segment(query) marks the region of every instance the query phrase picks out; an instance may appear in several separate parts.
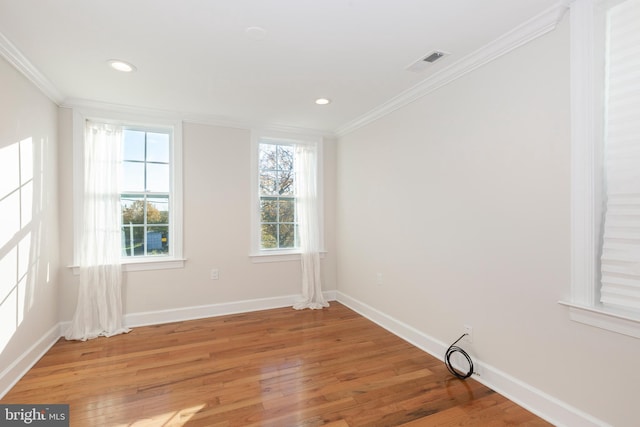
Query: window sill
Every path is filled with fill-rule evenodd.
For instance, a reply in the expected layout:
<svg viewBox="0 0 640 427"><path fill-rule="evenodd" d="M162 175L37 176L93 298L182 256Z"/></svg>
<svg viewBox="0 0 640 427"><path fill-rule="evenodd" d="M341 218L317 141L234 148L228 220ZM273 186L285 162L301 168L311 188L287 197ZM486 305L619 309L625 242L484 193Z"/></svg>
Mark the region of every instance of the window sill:
<svg viewBox="0 0 640 427"><path fill-rule="evenodd" d="M614 332L629 336L636 338L640 338L640 318L632 313L628 313L621 311L616 311L599 307L590 307L570 302L562 301L558 303L569 308L569 314L571 320Z"/></svg>
<svg viewBox="0 0 640 427"><path fill-rule="evenodd" d="M152 259L146 258L146 259L122 261L122 271L125 272L137 271L158 270L183 268L186 259L178 258L172 258ZM73 275L80 275L80 267L75 265L69 267L73 269Z"/></svg>
<svg viewBox="0 0 640 427"><path fill-rule="evenodd" d="M301 252L297 250L292 251L266 251L255 253L249 255L253 263L262 263L279 262L300 261L301 257ZM324 259L326 251L320 251L320 258Z"/></svg>

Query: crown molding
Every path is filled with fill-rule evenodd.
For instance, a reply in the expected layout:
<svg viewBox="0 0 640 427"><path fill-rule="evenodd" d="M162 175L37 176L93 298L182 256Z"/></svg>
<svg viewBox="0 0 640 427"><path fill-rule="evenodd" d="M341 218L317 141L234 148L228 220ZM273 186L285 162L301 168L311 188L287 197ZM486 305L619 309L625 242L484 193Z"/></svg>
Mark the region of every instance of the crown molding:
<svg viewBox="0 0 640 427"><path fill-rule="evenodd" d="M254 122L207 114L191 113L142 107L111 103L78 98L66 98L50 80L35 67L7 37L0 33L0 56L4 57L8 62L36 86L42 93L59 106L69 108L79 108L96 112L96 113L113 112L121 114L130 114L139 117L147 117L152 119L173 120L216 126L236 128L249 130L258 128L270 131L288 133L327 137L333 137L337 135L329 130L303 128L275 123Z"/></svg>
<svg viewBox="0 0 640 427"><path fill-rule="evenodd" d="M59 105L63 102L64 97L54 84L45 77L20 51L14 44L0 32L0 55L3 57L27 78L52 101Z"/></svg>
<svg viewBox="0 0 640 427"><path fill-rule="evenodd" d="M259 129L264 131L279 132L289 134L294 134L325 137L336 137L336 133L326 130L305 128L276 123L234 120L210 115L200 114L184 114L181 119L186 122L218 126L231 127L250 130Z"/></svg>
<svg viewBox="0 0 640 427"><path fill-rule="evenodd" d="M73 108L78 107L157 117L196 123L244 129L259 128L279 132L298 133L328 137L343 136L395 111L507 53L555 29L573 0L563 0L550 8L451 65L354 120L343 125L333 131L302 128L275 123L257 123L212 115L172 111L106 103L81 99L66 99L58 89L27 59L13 43L0 32L0 54L40 89L47 97L60 106Z"/></svg>
<svg viewBox="0 0 640 427"><path fill-rule="evenodd" d="M123 115L131 115L144 118L168 120L177 120L192 123L249 130L255 129L292 134L299 134L312 136L335 137L334 133L327 131L315 129L310 129L271 123L251 122L220 116L205 114L191 113L126 105L76 98L68 98L60 106L73 109L81 109L88 111L97 116L107 113L117 113Z"/></svg>
<svg viewBox="0 0 640 427"><path fill-rule="evenodd" d="M195 121L188 118L196 116L175 110L168 110L156 108L106 102L82 98L66 98L60 107L82 110L94 116L98 117L102 115L135 116L143 119L145 118L157 120L176 121ZM221 126L239 128L243 128L245 124L239 121L226 118L202 115L198 117L203 120L207 119Z"/></svg>
<svg viewBox="0 0 640 427"><path fill-rule="evenodd" d="M336 136L343 136L393 112L482 66L531 41L555 29L567 10L572 0L567 0L558 3L491 42L431 76L365 114L335 130Z"/></svg>

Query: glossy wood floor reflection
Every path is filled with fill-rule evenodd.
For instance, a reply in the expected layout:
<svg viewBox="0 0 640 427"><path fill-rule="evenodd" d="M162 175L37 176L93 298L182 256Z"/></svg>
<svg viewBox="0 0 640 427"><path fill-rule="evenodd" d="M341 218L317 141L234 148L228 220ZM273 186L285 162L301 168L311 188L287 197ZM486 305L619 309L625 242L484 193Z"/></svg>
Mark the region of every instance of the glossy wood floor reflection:
<svg viewBox="0 0 640 427"><path fill-rule="evenodd" d="M0 402L5 403L69 403L71 426L341 426L541 426L547 423L472 379L464 381L453 378L442 363L338 303L332 302L330 308L320 311L279 309L138 328L125 335L82 342L59 341Z"/></svg>

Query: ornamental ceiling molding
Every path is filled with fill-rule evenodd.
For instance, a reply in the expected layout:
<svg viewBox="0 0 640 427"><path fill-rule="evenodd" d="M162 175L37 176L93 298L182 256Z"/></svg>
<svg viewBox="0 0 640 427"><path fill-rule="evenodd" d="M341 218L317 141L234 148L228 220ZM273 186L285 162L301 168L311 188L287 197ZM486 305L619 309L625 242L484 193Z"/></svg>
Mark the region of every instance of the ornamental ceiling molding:
<svg viewBox="0 0 640 427"><path fill-rule="evenodd" d="M336 135L343 136L393 112L488 63L547 33L555 29L568 9L571 1L567 0L559 3L527 21L484 46L431 76L356 119L336 129Z"/></svg>
<svg viewBox="0 0 640 427"><path fill-rule="evenodd" d="M0 32L0 56L3 57L29 80L52 101L59 105L63 102L64 97L55 85L49 80L22 54L18 48Z"/></svg>

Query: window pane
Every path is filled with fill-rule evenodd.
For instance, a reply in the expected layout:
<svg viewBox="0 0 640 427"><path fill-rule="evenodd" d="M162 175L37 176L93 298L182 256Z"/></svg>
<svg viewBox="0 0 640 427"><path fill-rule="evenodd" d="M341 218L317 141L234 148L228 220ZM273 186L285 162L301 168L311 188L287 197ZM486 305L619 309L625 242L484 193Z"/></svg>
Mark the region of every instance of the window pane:
<svg viewBox="0 0 640 427"><path fill-rule="evenodd" d="M170 159L170 155L169 134L163 133L151 133L147 133L147 161L152 162L160 162L169 163Z"/></svg>
<svg viewBox="0 0 640 427"><path fill-rule="evenodd" d="M277 200L272 198L273 199L261 199L260 204L261 202L260 214L261 218L261 222L277 222Z"/></svg>
<svg viewBox="0 0 640 427"><path fill-rule="evenodd" d="M122 230L122 256L144 256L144 226L127 225L123 225Z"/></svg>
<svg viewBox="0 0 640 427"><path fill-rule="evenodd" d="M170 192L170 168L168 164L155 164L147 163L147 191L154 192Z"/></svg>
<svg viewBox="0 0 640 427"><path fill-rule="evenodd" d="M261 241L261 249L288 249L296 247L296 223L295 174L294 167L296 148L294 144L262 143L259 146L259 162L258 166L260 202Z"/></svg>
<svg viewBox="0 0 640 427"><path fill-rule="evenodd" d="M290 146L278 145L278 158L277 169L283 171L293 171L294 166L294 162L295 146Z"/></svg>
<svg viewBox="0 0 640 427"><path fill-rule="evenodd" d="M147 234L147 255L164 255L168 254L168 226L153 226L149 228Z"/></svg>
<svg viewBox="0 0 640 427"><path fill-rule="evenodd" d="M293 223L295 220L295 203L293 199L283 199L285 200L280 200L279 205L279 222L289 222Z"/></svg>
<svg viewBox="0 0 640 427"><path fill-rule="evenodd" d="M131 224L144 224L144 197L140 196L123 194L121 197L122 225L125 226Z"/></svg>
<svg viewBox="0 0 640 427"><path fill-rule="evenodd" d="M144 191L144 163L140 163L128 162L126 161L122 163L122 186L125 191Z"/></svg>
<svg viewBox="0 0 640 427"><path fill-rule="evenodd" d="M277 248L277 224L262 224L261 229L261 248L266 249L273 248Z"/></svg>
<svg viewBox="0 0 640 427"><path fill-rule="evenodd" d="M129 130L123 130L123 160L128 160L145 161L145 132Z"/></svg>
<svg viewBox="0 0 640 427"><path fill-rule="evenodd" d="M292 224L280 224L279 227L279 248L291 248L295 247L295 226Z"/></svg>
<svg viewBox="0 0 640 427"><path fill-rule="evenodd" d="M291 171L283 171L278 173L278 182L279 188L278 193L281 195L293 195L295 191L294 180L294 173Z"/></svg>
<svg viewBox="0 0 640 427"><path fill-rule="evenodd" d="M277 146L270 144L260 144L259 149L259 170L276 170L276 158Z"/></svg>
<svg viewBox="0 0 640 427"><path fill-rule="evenodd" d="M171 187L171 149L172 145L171 134L167 132L150 132L143 130L124 129L123 134L123 158L121 170L122 190L121 198L122 230L122 248L123 256L149 256L169 254L169 241L173 237L169 235L169 226Z"/></svg>
<svg viewBox="0 0 640 427"><path fill-rule="evenodd" d="M278 187L277 172L260 172L260 195L278 195Z"/></svg>
<svg viewBox="0 0 640 427"><path fill-rule="evenodd" d="M156 196L154 197L149 197L147 203L147 224L169 224L169 196Z"/></svg>

